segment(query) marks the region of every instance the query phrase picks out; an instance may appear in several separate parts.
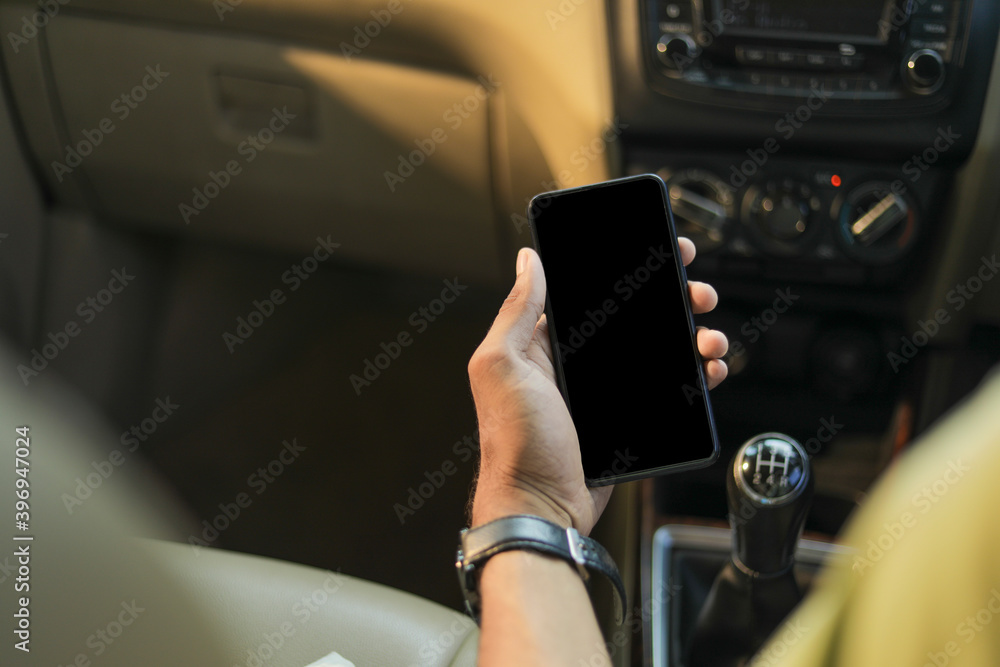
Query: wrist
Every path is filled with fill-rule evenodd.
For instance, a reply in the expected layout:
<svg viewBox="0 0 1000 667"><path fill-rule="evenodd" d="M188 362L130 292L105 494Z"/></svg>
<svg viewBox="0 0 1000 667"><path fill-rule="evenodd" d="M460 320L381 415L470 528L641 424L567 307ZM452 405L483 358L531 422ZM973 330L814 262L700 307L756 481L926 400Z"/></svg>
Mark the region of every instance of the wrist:
<svg viewBox="0 0 1000 667"><path fill-rule="evenodd" d="M544 568L553 572L570 568L575 570L577 576L584 581L590 580L590 571L596 571L609 578L616 592L616 617L622 619L625 596L624 586L616 565L608 552L600 544L580 534L574 528L564 528L536 515L521 515L502 517L485 524L461 531L459 548L456 555L456 565L468 610L478 622L482 599L478 577L490 571L495 579L497 568L485 565L501 554L517 551L538 552L564 561L565 565L549 562L547 558L532 555L508 556L497 561L509 565L516 563L533 569Z"/></svg>
<svg viewBox="0 0 1000 667"><path fill-rule="evenodd" d="M536 493L515 488L500 488L479 484L474 498L470 528L474 528L504 517L516 515L533 515L547 520L563 528L571 527L574 523L572 516L557 503Z"/></svg>

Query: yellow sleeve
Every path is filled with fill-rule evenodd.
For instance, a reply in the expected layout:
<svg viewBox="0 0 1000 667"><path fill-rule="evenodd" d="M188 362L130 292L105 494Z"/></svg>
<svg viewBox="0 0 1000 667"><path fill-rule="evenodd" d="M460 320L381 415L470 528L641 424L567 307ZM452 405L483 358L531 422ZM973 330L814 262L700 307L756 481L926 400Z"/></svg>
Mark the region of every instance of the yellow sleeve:
<svg viewBox="0 0 1000 667"><path fill-rule="evenodd" d="M827 569L812 592L750 664L754 667L782 666L797 667L889 667L1000 666L1000 373L996 373L974 394L927 433L881 479L866 502L849 523L842 542L858 550L855 556Z"/></svg>

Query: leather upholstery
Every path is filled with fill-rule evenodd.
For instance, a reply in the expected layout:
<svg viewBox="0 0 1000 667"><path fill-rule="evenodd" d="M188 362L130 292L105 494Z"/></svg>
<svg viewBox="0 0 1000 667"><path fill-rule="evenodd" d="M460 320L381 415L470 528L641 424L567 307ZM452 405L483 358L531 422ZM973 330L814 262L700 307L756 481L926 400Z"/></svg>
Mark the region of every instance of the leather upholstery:
<svg viewBox="0 0 1000 667"><path fill-rule="evenodd" d="M0 489L6 511L13 511L17 475L13 474L16 427L29 427L30 519L26 531L16 531L11 517L0 535L8 546L0 554L0 616L11 621L21 607L19 596L29 599L30 654L16 649L10 635L0 646L0 664L134 666L303 667L335 651L357 666L474 666L479 632L468 617L421 598L377 584L305 566L186 544L185 519L171 495L146 468L137 452L110 455L107 443L118 447L118 440L53 373L45 373L26 387L8 374L0 378L0 442L3 452ZM13 549L27 547L25 580L17 582L19 564ZM0 347L0 365L13 369L20 361ZM11 542L11 534L34 537L31 541Z"/></svg>
<svg viewBox="0 0 1000 667"><path fill-rule="evenodd" d="M269 667L303 667L335 650L358 667L369 665L402 666L463 666L475 664L478 629L469 617L408 593L338 573L260 557L155 540L143 540L141 546L151 559L158 562L180 588L213 617L213 630L227 653L225 665L247 665L254 652L260 658L273 652L274 657L261 661ZM280 646L272 652L267 647Z"/></svg>

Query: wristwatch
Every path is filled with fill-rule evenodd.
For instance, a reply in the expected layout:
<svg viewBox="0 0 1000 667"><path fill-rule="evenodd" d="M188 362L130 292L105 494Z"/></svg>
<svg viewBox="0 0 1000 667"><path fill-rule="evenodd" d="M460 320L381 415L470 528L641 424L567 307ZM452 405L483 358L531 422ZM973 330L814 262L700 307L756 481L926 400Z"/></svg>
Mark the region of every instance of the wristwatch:
<svg viewBox="0 0 1000 667"><path fill-rule="evenodd" d="M622 624L626 596L623 583L617 566L605 548L592 539L582 536L572 527L564 529L556 524L533 515L514 515L492 521L472 529L463 529L460 533L460 542L456 557L456 569L468 612L476 621L480 622L481 601L477 584L477 574L490 557L508 550L525 549L561 558L574 565L585 582L589 581L588 568L606 576L613 586L616 623Z"/></svg>

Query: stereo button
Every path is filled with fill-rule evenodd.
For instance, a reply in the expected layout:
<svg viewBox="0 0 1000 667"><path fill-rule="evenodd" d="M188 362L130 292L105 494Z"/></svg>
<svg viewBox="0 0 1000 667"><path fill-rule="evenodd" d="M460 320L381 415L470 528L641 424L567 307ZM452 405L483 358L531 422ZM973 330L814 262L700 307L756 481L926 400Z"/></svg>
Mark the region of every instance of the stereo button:
<svg viewBox="0 0 1000 667"><path fill-rule="evenodd" d="M774 62L776 65L790 67L800 65L800 59L798 51L784 49L772 51Z"/></svg>
<svg viewBox="0 0 1000 667"><path fill-rule="evenodd" d="M846 56L842 55L837 57L837 63L840 68L851 69L858 69L864 64L864 57L859 55L851 56Z"/></svg>
<svg viewBox="0 0 1000 667"><path fill-rule="evenodd" d="M948 23L940 21L926 20L914 20L911 24L911 32L914 37L928 37L945 38L948 36L950 27Z"/></svg>
<svg viewBox="0 0 1000 667"><path fill-rule="evenodd" d="M830 89L835 94L852 92L855 89L857 80L849 77L837 76L839 77L831 77L829 80Z"/></svg>
<svg viewBox="0 0 1000 667"><path fill-rule="evenodd" d="M767 51L761 48L753 47L737 46L735 50L736 56L738 61L745 64L764 64L767 60Z"/></svg>
<svg viewBox="0 0 1000 667"><path fill-rule="evenodd" d="M858 92L867 93L880 93L884 91L884 87L881 81L874 78L864 77L858 78Z"/></svg>
<svg viewBox="0 0 1000 667"><path fill-rule="evenodd" d="M947 41L941 40L912 39L908 41L908 46L914 50L921 49L927 49L937 51L945 54L948 50L949 45Z"/></svg>
<svg viewBox="0 0 1000 667"><path fill-rule="evenodd" d="M673 22L678 22L690 24L692 21L691 2L671 2L662 7L661 12L661 20Z"/></svg>
<svg viewBox="0 0 1000 667"><path fill-rule="evenodd" d="M935 0L927 2L918 2L914 12L916 16L924 16L942 18L947 16L948 12L949 3L942 0Z"/></svg>
<svg viewBox="0 0 1000 667"><path fill-rule="evenodd" d="M805 53L805 63L807 67L818 69L831 69L836 67L839 55L824 53L814 53Z"/></svg>

